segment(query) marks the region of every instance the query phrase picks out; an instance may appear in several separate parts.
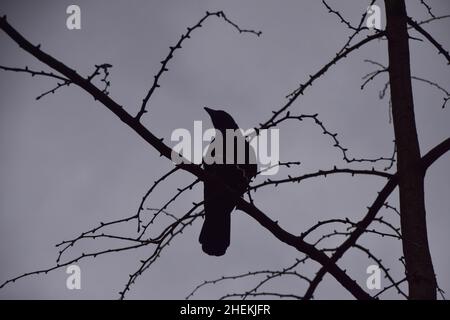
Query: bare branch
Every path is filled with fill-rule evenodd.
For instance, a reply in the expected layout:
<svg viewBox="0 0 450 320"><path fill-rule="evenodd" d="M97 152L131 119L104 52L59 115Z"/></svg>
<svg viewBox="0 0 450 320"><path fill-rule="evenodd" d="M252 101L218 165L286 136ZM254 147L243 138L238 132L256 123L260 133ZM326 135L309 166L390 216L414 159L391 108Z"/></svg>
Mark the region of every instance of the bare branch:
<svg viewBox="0 0 450 320"><path fill-rule="evenodd" d="M344 24L350 29L355 31L359 31L360 29L360 27L356 27L352 26L350 22L348 20L344 19L340 12L331 8L325 0L322 0L323 5L327 8L329 13L331 13L335 15L339 18L340 22ZM367 29L366 27L365 29Z"/></svg>
<svg viewBox="0 0 450 320"><path fill-rule="evenodd" d="M436 16L432 13L432 9L431 6L428 5L425 1L426 0L420 0L420 2L426 9L428 13L432 18L436 18Z"/></svg>
<svg viewBox="0 0 450 320"><path fill-rule="evenodd" d="M288 294L276 292L258 292L254 293L241 293L243 294L235 293L227 294L220 298L220 300L223 300L233 298L242 298L246 296L259 297L275 297L284 299L285 298L289 298L298 300L302 299L302 297L294 294Z"/></svg>
<svg viewBox="0 0 450 320"><path fill-rule="evenodd" d="M396 207L392 206L387 202L385 202L383 206L388 209L390 209L394 212L399 216L400 216L400 212Z"/></svg>
<svg viewBox="0 0 450 320"><path fill-rule="evenodd" d="M66 86L68 86L72 83L69 81L64 81L66 82L57 83L57 85L53 88L47 91L36 97L36 100L39 100L45 96L49 94L53 94L60 88Z"/></svg>
<svg viewBox="0 0 450 320"><path fill-rule="evenodd" d="M438 16L434 17L418 22L419 25L423 25L426 24L440 20L450 18L450 15L441 15L443 16ZM412 27L408 27L408 29L414 28Z"/></svg>
<svg viewBox="0 0 450 320"><path fill-rule="evenodd" d="M302 163L298 161L290 161L286 162L278 161L280 162L276 164L265 168L257 172L256 176L257 176L264 172L268 171L273 168L278 167L285 167L289 168L292 166L298 166Z"/></svg>
<svg viewBox="0 0 450 320"><path fill-rule="evenodd" d="M7 71L22 73L27 73L31 75L32 77L37 76L35 75L40 76L52 78L59 80L65 81L69 81L70 80L62 76L57 75L51 72L41 71L37 71L29 69L27 65L25 68L9 67L1 65L0 64L0 69Z"/></svg>
<svg viewBox="0 0 450 320"><path fill-rule="evenodd" d="M249 190L256 190L262 187L270 185L278 186L279 184L288 183L292 183L296 182L299 183L304 180L317 177L326 177L327 175L331 175L341 173L346 173L352 175L352 176L357 175L368 175L377 176L390 179L392 176L391 174L374 170L375 169L369 170L347 169L340 169L335 167L330 170L320 170L316 172L302 175L300 176L288 176L288 178L282 179L275 179L277 180L268 179L259 184L250 187Z"/></svg>
<svg viewBox="0 0 450 320"><path fill-rule="evenodd" d="M351 163L355 162L362 163L364 162L375 163L382 161L389 161L389 165L385 169L385 171L389 170L392 166L395 161L395 153L390 157L366 158L350 158L347 153L348 148L343 147L341 143L337 137L339 133L334 133L328 130L323 121L319 120L317 113L312 115L304 114L298 116L294 116L290 114L289 110L285 115L277 120L274 120L267 128L273 127L278 125L283 122L289 120L293 120L302 121L305 119L312 119L317 126L321 129L323 134L329 136L334 141L333 147L337 148L341 151L343 156L343 160L347 163ZM394 144L394 150L395 148L395 142Z"/></svg>
<svg viewBox="0 0 450 320"><path fill-rule="evenodd" d="M367 254L370 259L374 260L383 271L385 273L385 277L391 282L391 284L395 286L399 294L400 294L406 299L408 299L408 297L401 289L390 274L389 271L390 269L384 266L381 259L377 258L370 250L360 245L356 244L353 246L358 249Z"/></svg>
<svg viewBox="0 0 450 320"><path fill-rule="evenodd" d="M154 183L150 189L146 192L141 201L138 208L137 215L137 231L139 234L140 230L140 227L141 223L140 214L143 209L143 207L144 203L153 190L163 181L177 171L178 171L179 167L176 167L170 170L170 171L154 182Z"/></svg>
<svg viewBox="0 0 450 320"><path fill-rule="evenodd" d="M430 85L431 86L436 88L442 92L447 96L443 98L444 101L441 107L443 109L445 108L446 104L450 99L450 93L445 89L441 86L435 82L419 77L415 76L411 76L412 79L423 82Z"/></svg>
<svg viewBox="0 0 450 320"><path fill-rule="evenodd" d="M94 234L98 231L106 227L130 221L136 218L136 215L135 215L124 218L110 221L111 222L105 222L107 223L102 222L97 226L87 231L83 232L77 237L73 239L69 240L65 240L55 245L57 247L59 247L65 245L58 253L58 256L56 262L59 263L61 259L63 254L70 248L74 246L75 244L81 240L86 238Z"/></svg>
<svg viewBox="0 0 450 320"><path fill-rule="evenodd" d="M253 34L259 37L262 33L262 31L258 31L250 29L243 29L241 28L235 23L229 19L227 17L223 11L218 11L220 12L215 13L218 17L222 17L225 21L231 25L240 33L248 33Z"/></svg>
<svg viewBox="0 0 450 320"><path fill-rule="evenodd" d="M201 180L197 179L196 180L185 187L181 188L178 188L177 193L162 206L161 209L154 214L152 218L148 223L144 225L140 234L138 238L141 239L144 235L149 226L154 223L155 220L161 212L162 212L181 195L186 191L192 189L196 184L200 182L200 181ZM196 203L195 205L194 203L195 207L196 209Z"/></svg>
<svg viewBox="0 0 450 320"><path fill-rule="evenodd" d="M243 300L250 294L254 292L259 289L262 285L274 278L282 276L287 275L295 276L301 279L309 282L310 280L306 277L300 274L294 270L299 264L304 263L309 259L306 257L302 259L298 259L291 265L281 270L267 270L251 271L246 273L235 275L227 276L223 276L219 278L212 280L207 280L198 285L187 295L186 299L190 298L199 290L205 286L210 285L216 284L228 280L235 280L244 278L262 276L266 276L263 280L259 282L257 286L243 294Z"/></svg>
<svg viewBox="0 0 450 320"><path fill-rule="evenodd" d="M26 273L7 280L0 285L0 289L1 289L10 283L13 283L18 280L29 276L34 275L46 274L57 269L73 264L90 257L92 258L109 253L115 253L128 250L135 249L142 247L146 245L145 243L140 243L135 245L103 250L90 253L83 253L79 256L73 259L63 263L58 263L54 266L48 268Z"/></svg>
<svg viewBox="0 0 450 320"><path fill-rule="evenodd" d="M161 235L157 237L158 243L153 252L149 257L145 259L140 261L141 263L140 267L132 274L129 275L129 278L123 290L124 291L119 292L120 298L122 301L124 299L126 294L130 289L132 284L134 284L138 277L154 263L158 258L160 256L163 249L168 246L177 235L182 234L184 229L188 226L192 224L197 218L203 214L203 210L196 214L192 214L197 208L203 205L203 201L194 205L182 218L178 219L165 229ZM184 219L188 222L183 222Z"/></svg>
<svg viewBox="0 0 450 320"><path fill-rule="evenodd" d="M439 52L441 54L446 58L448 66L449 64L450 66L450 56L449 52L445 50L439 42L438 42L425 30L415 21L412 18L408 17L408 24L410 25L417 31L430 41L430 43L434 45Z"/></svg>
<svg viewBox="0 0 450 320"><path fill-rule="evenodd" d="M142 102L141 108L135 117L135 119L139 121L143 115L143 114L147 112L146 108L149 100L153 94L156 89L160 87L159 80L163 73L169 71L167 67L168 63L174 56L175 51L182 48L182 45L185 40L190 38L193 31L202 27L202 23L204 23L209 17L214 16L221 18L226 22L231 25L240 33L251 33L260 36L262 32L248 29L242 29L236 24L227 18L223 11L213 12L208 12L194 25L192 27L188 27L186 33L182 34L175 46L171 46L169 53L161 63L161 67L157 73L154 77L153 83L148 92L144 98Z"/></svg>
<svg viewBox="0 0 450 320"><path fill-rule="evenodd" d="M313 82L319 78L327 72L330 68L332 66L349 55L351 53L373 40L378 39L385 36L385 31L381 31L369 36L354 45L337 54L335 57L321 68L314 74L309 76L309 79L304 83L300 85L298 89L294 90L291 94L288 95L288 102L282 107L276 111L272 111L272 116L264 123L259 125L261 129L271 127L276 118L285 111L296 101L299 96L304 94L305 90L310 86L312 86Z"/></svg>

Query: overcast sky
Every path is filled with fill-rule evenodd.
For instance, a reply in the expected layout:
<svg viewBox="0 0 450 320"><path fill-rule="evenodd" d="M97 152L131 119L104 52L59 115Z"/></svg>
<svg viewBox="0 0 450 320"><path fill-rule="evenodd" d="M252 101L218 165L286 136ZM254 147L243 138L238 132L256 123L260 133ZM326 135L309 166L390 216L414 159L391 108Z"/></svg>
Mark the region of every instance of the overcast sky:
<svg viewBox="0 0 450 320"><path fill-rule="evenodd" d="M268 119L286 101L285 96L332 58L345 42L350 31L318 1L219 0L123 1L23 1L1 0L0 13L28 39L85 76L92 72L95 64L110 63L111 97L135 114L170 46L207 11L222 10L241 27L262 30L262 37L239 33L220 19L211 18L177 51L142 120L154 134L168 139L175 128L193 129L195 119L212 126L203 106L222 109L230 113L242 128L251 128ZM54 244L73 237L103 221L129 216L135 212L144 193L171 165L107 109L78 88L66 87L36 102L37 96L55 85L56 81L1 71L0 81L0 282L20 274L54 265L58 250ZM280 241L245 214L236 211L232 216L232 243L224 257L205 256L198 241L201 222L197 222L172 243L154 265L132 286L128 299L182 299L198 284L205 280L262 269L282 269L303 256ZM341 143L348 148L350 157L368 157L391 156L393 149L393 130L389 118L388 99L378 100L378 93L387 81L387 74L381 75L361 92L361 77L376 68L363 60L370 59L387 65L386 40L377 40L351 55L332 69L290 107L293 114L317 113L331 131L338 132ZM320 220L331 218L361 219L385 182L382 178L335 175L298 184L264 188L254 196L257 206L288 231L299 234ZM81 262L82 290L67 290L65 269L23 279L0 290L0 298L115 299L141 260L151 254L152 247L125 253L111 254ZM432 258L440 287L450 293L450 258L448 252L450 220L450 157L448 153L433 165L426 177L427 220ZM330 139L310 121L285 123L280 126L280 161L301 161L302 165L288 172L296 175L334 167L372 167L346 164ZM415 110L422 155L450 135L450 106L442 110L442 92L420 82L413 82ZM449 91L449 71L444 59L425 41L411 41L412 74L435 81ZM365 235L359 240L382 258L397 279L402 279L401 246L398 240ZM47 69L0 31L0 65ZM358 251L351 251L338 263L365 288L366 268L373 263ZM179 173L164 184L148 201L146 207L158 207L170 198L178 188L194 180L188 173ZM226 293L246 291L255 283L254 279L226 282L201 289L193 298L217 298ZM366 1L353 0L329 1L356 25L367 5ZM331 276L326 276L314 298L352 298ZM280 278L263 288L304 295L307 283L291 278ZM179 216L188 210L192 202L202 200L202 187L198 186L167 210ZM449 20L441 20L425 27L449 50ZM80 6L82 30L66 29L66 7L74 2ZM429 17L419 1L407 0L408 13L418 21ZM436 15L450 14L450 4L447 0L429 0ZM86 241L69 253L69 257L98 248L95 242ZM310 262L297 270L311 278L320 266ZM398 217L390 211L381 211L388 221L398 225ZM342 242L342 237L327 242L332 246ZM287 177L288 171L281 170L275 178ZM388 201L397 204L397 190ZM133 228L125 228L116 232L131 234ZM379 163L376 168L382 170L387 163ZM385 298L396 298L393 291ZM390 285L384 278L381 285Z"/></svg>

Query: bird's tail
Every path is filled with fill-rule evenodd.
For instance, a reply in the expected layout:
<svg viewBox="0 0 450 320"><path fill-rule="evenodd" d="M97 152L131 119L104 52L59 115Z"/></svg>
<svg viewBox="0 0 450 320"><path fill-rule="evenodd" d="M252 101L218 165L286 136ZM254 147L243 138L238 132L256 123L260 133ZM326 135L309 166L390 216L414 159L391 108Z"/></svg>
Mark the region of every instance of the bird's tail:
<svg viewBox="0 0 450 320"><path fill-rule="evenodd" d="M234 207L224 206L218 203L209 203L205 209L205 220L199 237L199 241L202 245L203 251L209 255L220 256L224 255L230 243L230 233L231 229L230 227L231 213Z"/></svg>

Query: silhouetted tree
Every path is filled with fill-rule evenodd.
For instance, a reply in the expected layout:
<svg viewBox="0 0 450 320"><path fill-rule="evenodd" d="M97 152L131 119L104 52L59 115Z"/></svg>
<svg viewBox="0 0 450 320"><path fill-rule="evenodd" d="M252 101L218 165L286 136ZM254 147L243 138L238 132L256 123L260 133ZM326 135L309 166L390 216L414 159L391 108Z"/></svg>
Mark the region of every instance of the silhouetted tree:
<svg viewBox="0 0 450 320"><path fill-rule="evenodd" d="M268 120L260 124L256 131L275 127L286 121L310 120L332 141L335 148L339 149L346 163L377 164L381 162L389 164L382 170L377 170L373 167L362 169L332 167L297 176L289 175L283 179L266 179L258 182L259 175L247 189L248 199L236 198L236 208L246 213L280 241L298 250L304 256L282 270L260 270L206 281L195 288L188 298L204 286L228 280L249 277L265 276L256 286L243 293L229 293L222 298L238 297L242 298L264 296L311 299L317 287L328 272L357 299L373 299L394 287L403 297L411 299L436 299L437 293L443 293L438 287L431 258L427 237L424 191L424 180L427 169L438 159L450 149L450 138L446 139L422 156L420 150L415 120L411 79L422 81L440 89L445 94L443 108L449 99L449 93L438 84L428 80L411 76L409 56L409 30L413 29L430 42L450 65L450 54L423 28L425 24L449 16L435 16L430 6L421 1L431 16L428 20L417 22L406 14L405 0L385 0L387 25L386 30L370 30L365 25L367 14L363 13L358 24L354 25L344 18L342 14L323 1L326 8L350 29L351 35L335 56L289 95L286 103L272 113ZM336 64L362 47L376 39L387 39L389 60L388 67L374 61L366 60L381 68L367 75L362 87L384 72L389 72L389 83L382 91L380 97L384 97L389 84L391 100L392 119L395 135L395 147L392 156L375 158L352 158L335 133L329 130L316 114L293 114L290 107L315 81L326 73ZM159 178L144 195L135 214L118 220L104 222L70 240L63 241L57 245L60 249L56 265L50 268L27 273L5 281L0 288L23 277L44 273L72 264L88 257L94 257L108 253L153 246L152 254L143 259L135 273L130 275L124 289L119 293L123 299L137 278L155 262L168 244L195 221L204 216L203 201L192 204L184 215L174 215L167 210L179 197L202 181L216 188L229 191L223 177L213 175L199 165L184 161ZM316 177L326 177L335 174L366 175L380 177L387 181L359 222L332 217L296 234L289 233L256 206L250 195L265 187L299 182ZM109 64L96 65L91 75L84 77L70 67L31 43L8 22L5 15L0 20L0 29L24 50L49 67L53 71L37 71L26 68L0 66L0 69L56 79L58 84L52 89L40 95L39 99L65 86L78 86L112 112L165 158L171 159L172 151L161 138L156 137L140 120L147 111L147 104L160 84L160 76L168 71L167 66L184 42L211 17L219 18L234 27L238 32L260 36L262 32L241 28L222 12L208 12L171 47L142 103L138 113L134 116L109 96ZM373 296L368 293L345 271L336 263L351 249L362 251L382 269L391 284ZM403 246L405 277L401 279L394 279L387 266L366 247L358 243L358 239L365 233L402 240ZM179 171L187 171L195 177L194 181L186 186L178 188L174 195L160 208L150 208L154 213L150 218L142 215L147 198L157 187ZM90 253L83 253L72 259L64 259L64 254L82 239L107 239L128 241L126 246L108 248ZM262 291L261 287L273 279L284 275L295 276L305 281L308 286L304 295L286 294L274 291ZM109 227L132 222L137 223L137 233L123 236L107 231ZM317 262L322 266L312 279L302 275L300 265L311 261ZM400 216L400 228L389 222L378 214L384 208ZM157 236L150 236L149 231L163 214L172 219L167 225L161 222L162 230ZM346 238L339 246L332 248L322 247L323 240L339 235ZM386 201L398 185L400 209L394 207ZM103 89L96 86L92 80L102 74ZM277 164L287 168L295 167L300 162L292 161ZM370 226L374 221L391 231L386 232ZM325 226L346 228L319 233ZM312 234L319 234L317 241L308 240ZM389 173L395 162L397 166L397 173ZM401 286L406 280L408 284L408 292Z"/></svg>

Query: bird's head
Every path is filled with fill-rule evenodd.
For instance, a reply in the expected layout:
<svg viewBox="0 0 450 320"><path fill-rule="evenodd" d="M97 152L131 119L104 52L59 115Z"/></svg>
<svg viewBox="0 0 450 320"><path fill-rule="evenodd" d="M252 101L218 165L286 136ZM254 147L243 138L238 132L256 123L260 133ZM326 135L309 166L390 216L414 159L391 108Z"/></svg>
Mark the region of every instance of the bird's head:
<svg viewBox="0 0 450 320"><path fill-rule="evenodd" d="M216 110L206 107L205 106L205 110L209 115L212 121L214 128L223 132L227 129L237 129L239 128L237 124L231 116L226 112L222 110Z"/></svg>

